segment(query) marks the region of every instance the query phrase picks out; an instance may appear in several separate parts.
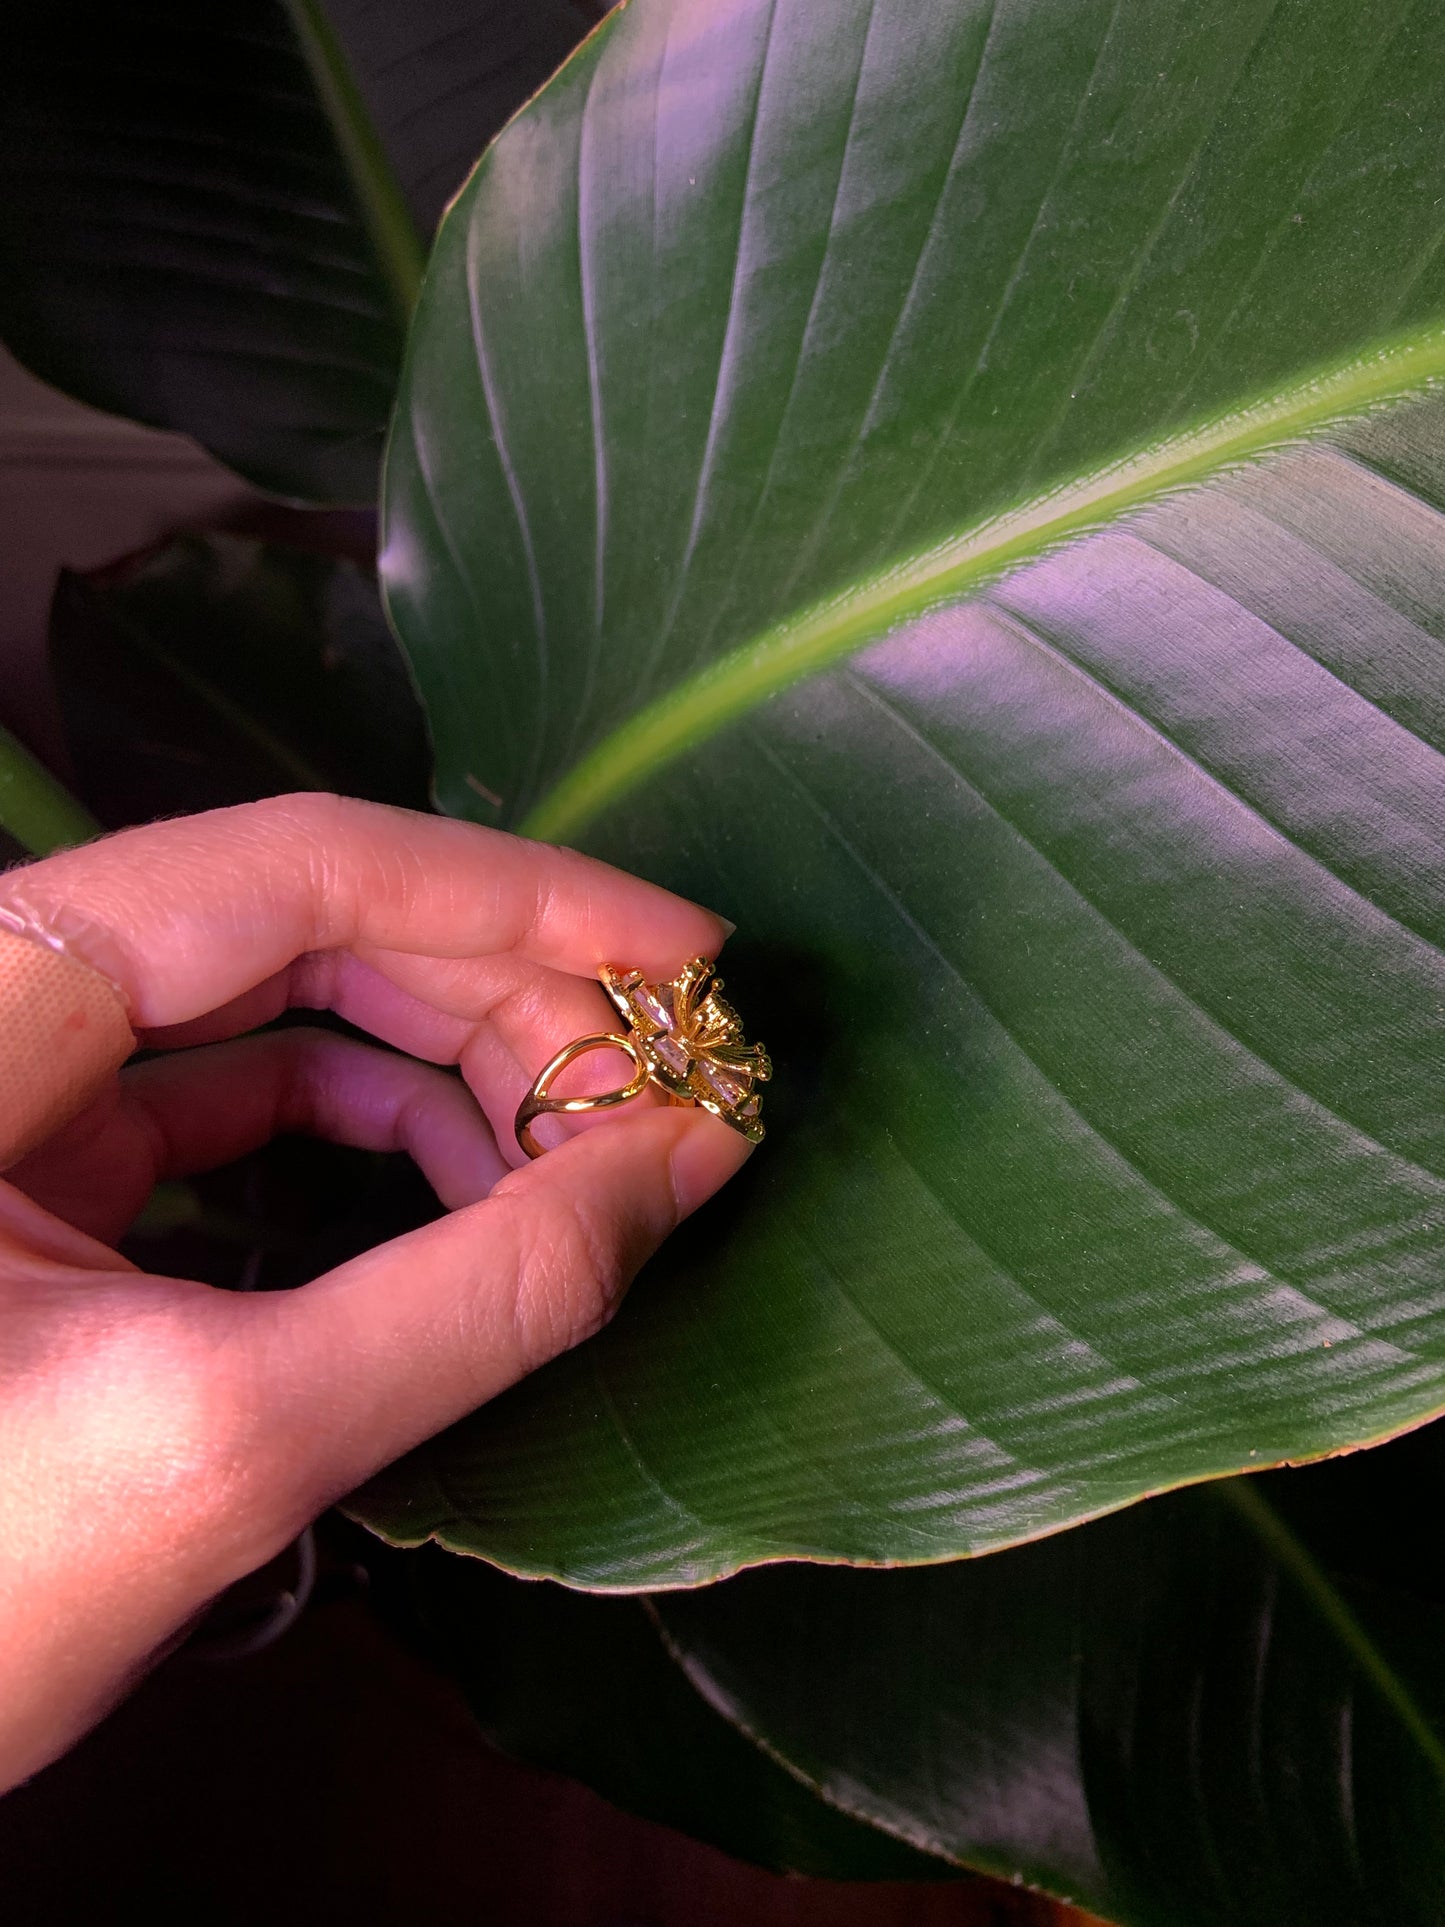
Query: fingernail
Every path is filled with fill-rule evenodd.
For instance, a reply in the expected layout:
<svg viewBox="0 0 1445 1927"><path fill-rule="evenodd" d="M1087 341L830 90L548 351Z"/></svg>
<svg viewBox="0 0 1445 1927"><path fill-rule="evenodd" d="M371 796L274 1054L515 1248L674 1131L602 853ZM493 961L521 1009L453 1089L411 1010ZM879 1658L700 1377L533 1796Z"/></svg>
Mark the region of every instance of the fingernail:
<svg viewBox="0 0 1445 1927"><path fill-rule="evenodd" d="M740 1134L700 1110L695 1112L671 1149L670 1176L679 1219L686 1217L710 1198L743 1165L752 1147Z"/></svg>
<svg viewBox="0 0 1445 1927"><path fill-rule="evenodd" d="M721 924L725 938L733 935L737 928L736 924L708 906L699 903L695 905L706 914L715 918L717 922Z"/></svg>

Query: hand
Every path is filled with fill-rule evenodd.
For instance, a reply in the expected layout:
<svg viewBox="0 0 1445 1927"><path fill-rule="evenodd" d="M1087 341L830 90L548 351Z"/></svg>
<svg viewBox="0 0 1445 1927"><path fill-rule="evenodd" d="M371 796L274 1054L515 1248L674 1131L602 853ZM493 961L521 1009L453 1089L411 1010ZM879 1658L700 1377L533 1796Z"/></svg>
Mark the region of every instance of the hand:
<svg viewBox="0 0 1445 1927"><path fill-rule="evenodd" d="M671 1229L740 1166L747 1144L706 1112L638 1104L578 1132L533 1165L517 1153L510 1120L535 1071L567 1039L615 1024L594 969L611 960L670 977L691 954L715 955L727 928L709 912L579 855L450 821L324 796L297 796L133 830L0 876L0 907L18 908L121 987L140 1043L171 1052L114 1076L83 1113L12 1169L0 1187L0 1787L36 1771L94 1722L211 1596L276 1555L316 1514L382 1466L604 1324L631 1276ZM112 1248L157 1181L221 1166L283 1131L307 1131L350 1145L411 1152L450 1214L289 1293L241 1294L141 1273ZM409 1057L304 1028L240 1037L290 1007L334 1010ZM459 1065L464 1082L429 1065Z"/></svg>

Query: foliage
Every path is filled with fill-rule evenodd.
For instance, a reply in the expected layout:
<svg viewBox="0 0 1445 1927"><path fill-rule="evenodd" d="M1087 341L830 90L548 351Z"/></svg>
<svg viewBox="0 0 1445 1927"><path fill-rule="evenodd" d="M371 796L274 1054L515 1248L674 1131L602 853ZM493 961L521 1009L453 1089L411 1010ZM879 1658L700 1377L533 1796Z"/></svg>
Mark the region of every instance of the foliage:
<svg viewBox="0 0 1445 1927"><path fill-rule="evenodd" d="M373 1528L596 1589L655 1590L650 1606L527 1585L429 1548L414 1556L427 1619L499 1742L768 1863L880 1878L963 1864L1033 1881L1134 1924L1434 1922L1442 1905L1439 1585L1414 1546L1440 1479L1433 1431L1334 1466L1199 1484L1388 1438L1445 1408L1445 1148L1437 1087L1445 1009L1445 277L1441 11L1336 0L995 0L630 0L491 145L441 223L405 352L387 462L381 568L390 611L427 710L444 808L585 844L732 914L729 984L777 1060L769 1141L738 1186L651 1269L610 1332L390 1470L354 1502ZM197 435L244 473L289 497L367 501L429 227L467 163L588 23L576 9L296 0L191 12L140 0L74 24L28 3L6 21L0 328L31 366L87 398ZM313 780L414 801L425 774L418 722L345 524L305 537L295 521L270 535L208 534L59 590L53 648L88 802L107 822ZM80 822L0 743L0 814L38 843ZM920 1565L906 1574L787 1564L692 1593L697 1582L777 1559Z"/></svg>
<svg viewBox="0 0 1445 1927"><path fill-rule="evenodd" d="M62 573L52 611L51 664L86 802L104 823L143 822L175 810L219 807L291 788L338 789L415 809L426 805L428 756L425 733L369 579L345 557L312 553L238 534L186 535L91 577Z"/></svg>
<svg viewBox="0 0 1445 1927"><path fill-rule="evenodd" d="M1296 1920L1317 1927L1425 1927L1438 1920L1445 1881L1445 1700L1439 1662L1445 1607L1436 1560L1419 1542L1418 1520L1442 1491L1437 1428L1369 1454L1306 1470L1196 1487L1000 1557L885 1574L788 1564L656 1602L662 1626L695 1686L835 1802L950 1860L1042 1884L1112 1918L1178 1927L1273 1927Z"/></svg>
<svg viewBox="0 0 1445 1927"><path fill-rule="evenodd" d="M417 0L380 10L360 0L214 0L199 8L185 0L13 0L0 27L0 330L11 349L43 377L94 404L193 435L245 476L288 497L369 503L409 314L425 257L424 237L480 148L575 43L595 12L566 0Z"/></svg>
<svg viewBox="0 0 1445 1927"><path fill-rule="evenodd" d="M430 709L445 806L572 839L719 907L741 926L728 978L777 1063L768 1151L692 1239L675 1244L610 1332L391 1471L360 1502L370 1523L590 1586L690 1584L768 1557L924 1561L1008 1546L1184 1481L1377 1440L1445 1403L1440 1066L1445 1018L1444 521L1445 439L1436 402L1171 500L959 602L959 592L1198 475L1445 370L1440 214L1445 152L1422 134L1445 73L1445 15L1388 26L1352 6L1105 7L1068 0L1034 8L679 1L618 14L485 156L443 223L412 332L388 462L382 565L387 598Z"/></svg>
<svg viewBox="0 0 1445 1927"><path fill-rule="evenodd" d="M626 1809L670 1824L762 1865L837 1879L938 1880L950 1871L939 1861L819 1801L807 1786L755 1747L690 1688L636 1601L594 1597L548 1584L520 1584L479 1561L462 1561L428 1547L417 1557L411 1579L422 1624L465 1689L485 1733L514 1757L580 1777Z"/></svg>

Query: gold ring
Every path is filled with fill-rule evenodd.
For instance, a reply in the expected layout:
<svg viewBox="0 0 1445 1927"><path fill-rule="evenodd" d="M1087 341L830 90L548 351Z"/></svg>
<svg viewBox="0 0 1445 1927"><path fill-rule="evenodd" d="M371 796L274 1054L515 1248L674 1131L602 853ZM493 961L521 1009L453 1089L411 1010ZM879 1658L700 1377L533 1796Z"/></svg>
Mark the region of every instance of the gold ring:
<svg viewBox="0 0 1445 1927"><path fill-rule="evenodd" d="M764 1047L745 1043L740 1017L720 996L722 986L707 958L693 958L674 980L648 983L642 971L605 965L598 971L603 987L628 1026L627 1032L591 1033L564 1046L539 1073L515 1115L517 1142L530 1159L543 1154L530 1129L535 1119L546 1114L577 1114L612 1108L634 1099L652 1082L667 1094L670 1103L696 1105L710 1111L754 1143L762 1140L761 1097L756 1087L771 1077L771 1062ZM636 1067L634 1076L622 1088L592 1096L563 1099L550 1097L550 1085L566 1066L590 1051L607 1048L623 1051Z"/></svg>

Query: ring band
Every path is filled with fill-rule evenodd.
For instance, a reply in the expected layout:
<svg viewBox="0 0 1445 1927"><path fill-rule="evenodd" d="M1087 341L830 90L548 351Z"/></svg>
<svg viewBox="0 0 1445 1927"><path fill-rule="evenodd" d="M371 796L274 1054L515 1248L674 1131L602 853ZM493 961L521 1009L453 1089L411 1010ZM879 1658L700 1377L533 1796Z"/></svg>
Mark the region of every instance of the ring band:
<svg viewBox="0 0 1445 1927"><path fill-rule="evenodd" d="M720 996L722 986L707 958L696 957L669 983L648 983L640 970L603 965L598 973L604 989L628 1026L626 1031L592 1033L566 1044L539 1072L517 1112L514 1126L518 1143L529 1159L539 1157L545 1148L534 1138L530 1127L540 1115L589 1113L619 1106L639 1096L650 1082L666 1093L670 1103L704 1107L754 1143L763 1138L759 1085L771 1078L772 1064L764 1047L745 1043L741 1018ZM596 1095L563 1099L550 1096L551 1083L569 1064L589 1052L603 1048L621 1050L635 1065L635 1074L624 1087Z"/></svg>
<svg viewBox="0 0 1445 1927"><path fill-rule="evenodd" d="M532 1136L530 1126L537 1117L547 1114L574 1114L605 1109L627 1102L641 1093L650 1080L649 1067L628 1037L618 1033L596 1033L574 1040L557 1053L539 1074L517 1112L515 1131L519 1144L530 1159L540 1156L544 1148ZM570 1063L587 1053L600 1048L616 1048L631 1057L637 1069L627 1085L617 1090L593 1096L566 1099L552 1098L548 1094L551 1081Z"/></svg>

